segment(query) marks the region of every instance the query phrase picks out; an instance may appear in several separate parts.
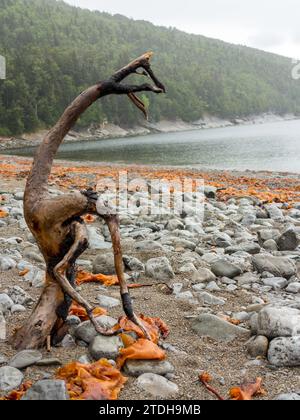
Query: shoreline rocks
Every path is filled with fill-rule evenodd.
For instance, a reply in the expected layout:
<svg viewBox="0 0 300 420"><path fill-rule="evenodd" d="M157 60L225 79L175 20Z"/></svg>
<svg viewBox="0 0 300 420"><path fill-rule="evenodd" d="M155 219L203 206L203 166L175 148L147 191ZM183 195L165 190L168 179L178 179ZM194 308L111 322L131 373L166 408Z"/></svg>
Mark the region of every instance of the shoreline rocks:
<svg viewBox="0 0 300 420"><path fill-rule="evenodd" d="M42 359L42 355L39 351L33 350L24 350L18 353L9 360L8 365L15 368L19 369L23 369L34 364Z"/></svg>
<svg viewBox="0 0 300 420"><path fill-rule="evenodd" d="M283 277L289 279L296 274L296 266L294 262L290 259L285 257L279 257L273 256L269 254L265 254L263 255L258 255L253 257L252 261L255 269L260 273L268 272L274 275L274 277Z"/></svg>
<svg viewBox="0 0 300 420"><path fill-rule="evenodd" d="M194 195L190 193L184 195L185 205L181 215L155 214L144 214L143 207L147 193L134 191L138 210L136 214L122 214L120 229L125 254L123 259L126 276L131 284L140 283L146 285L159 283L150 290L154 293L167 295L167 300L182 316L184 327L194 340L206 345L214 339L217 351L221 346L240 346L240 351L252 358L268 358L270 366L298 366L299 360L298 347L300 332L300 249L299 245L300 223L300 208L274 204L265 206L255 197L234 197L224 202L218 201L218 190L214 187L207 186L201 191L204 201L203 215L196 212ZM26 229L21 201L23 196L21 192L5 196L5 208L8 214L1 225L5 238L0 238L0 252L3 283L0 292L0 340L6 340L6 329L11 330L11 323L23 317L22 312L28 313L38 294L35 288L43 286L45 274L43 259L32 236ZM60 344L61 354L76 354L75 359L87 363L106 356L113 366L123 344L118 337L99 336L90 321L81 322L77 316L68 316L69 333ZM158 398L178 395L180 385L167 380L177 378L176 365L172 359L174 366L168 361L127 360L123 372L133 377L147 395ZM115 275L114 257L107 227L98 220L89 228L91 247L78 263L85 270L108 275ZM33 364L35 369L59 365L64 359L42 359L40 353L20 352L8 361L5 357L0 360L1 364L8 363L7 368L25 369ZM106 308L117 318L121 313L120 301L113 288L95 285L94 293L88 297L91 303ZM46 383L39 384L32 395L26 393L28 399L39 399L48 388L59 399L64 399L63 388L52 382L47 389ZM159 343L160 347L181 357L191 357L186 342L181 352L168 343ZM117 319L107 316L97 317L98 325L109 330L118 323ZM138 296L145 300L145 307L151 298L146 288L144 293L132 292L133 299ZM168 304L158 310L163 320L165 312L172 328L172 314L168 314ZM251 359L244 367L261 366L266 362ZM154 208L158 207L160 195L158 190L152 200ZM11 377L22 378L22 372L9 371ZM13 236L6 238L7 226L13 228ZM13 283L8 285L4 279L15 276ZM85 293L87 284L78 288ZM17 274L29 270L24 276Z"/></svg>
<svg viewBox="0 0 300 420"><path fill-rule="evenodd" d="M198 335L203 336L207 336L212 338L218 341L222 341L229 342L234 340L238 338L249 339L251 334L249 330L232 324L214 315L204 314L199 316L192 321L192 328Z"/></svg>
<svg viewBox="0 0 300 420"><path fill-rule="evenodd" d="M21 384L23 380L23 375L21 371L13 367L7 366L3 366L5 367L0 367L0 391L8 392L19 387Z"/></svg>
<svg viewBox="0 0 300 420"><path fill-rule="evenodd" d="M64 400L69 400L69 397L67 391L65 382L61 380L42 380L33 384L32 386L25 394L20 400L26 401L39 400L50 401L57 400L55 401Z"/></svg>
<svg viewBox="0 0 300 420"><path fill-rule="evenodd" d="M160 257L158 258L154 258L147 261L146 266L146 275L156 281L163 281L161 282L173 280L172 279L176 276L175 275L169 261L166 257Z"/></svg>
<svg viewBox="0 0 300 420"><path fill-rule="evenodd" d="M296 336L290 337L283 337L277 338L271 341L270 346L268 353L268 359L271 364L278 367L296 367L300 366L300 335Z"/></svg>
<svg viewBox="0 0 300 420"><path fill-rule="evenodd" d="M291 337L300 334L300 310L295 309L286 307L266 307L259 312L257 322L257 334L260 335L265 336L271 339L279 337Z"/></svg>

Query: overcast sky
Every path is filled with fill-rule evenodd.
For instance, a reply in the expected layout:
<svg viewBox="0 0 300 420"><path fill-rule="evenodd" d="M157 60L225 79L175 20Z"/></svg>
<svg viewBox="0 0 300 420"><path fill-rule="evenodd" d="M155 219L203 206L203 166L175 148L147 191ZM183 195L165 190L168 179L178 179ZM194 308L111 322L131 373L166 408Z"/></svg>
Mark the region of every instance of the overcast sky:
<svg viewBox="0 0 300 420"><path fill-rule="evenodd" d="M300 0L294 0L171 0L68 0L64 0L68 3L93 10L105 11L113 14L118 13L137 19L144 19L160 25L173 26L190 33L200 34L234 43L255 47L287 56L300 59Z"/></svg>

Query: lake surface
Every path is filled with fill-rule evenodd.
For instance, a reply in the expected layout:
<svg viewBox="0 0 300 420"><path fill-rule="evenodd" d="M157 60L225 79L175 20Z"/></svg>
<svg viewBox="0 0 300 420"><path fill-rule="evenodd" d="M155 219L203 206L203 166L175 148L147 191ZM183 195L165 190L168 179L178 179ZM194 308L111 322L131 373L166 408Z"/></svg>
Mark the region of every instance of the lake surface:
<svg viewBox="0 0 300 420"><path fill-rule="evenodd" d="M60 147L58 158L78 161L83 160L130 164L167 165L198 168L228 169L243 170L265 170L300 173L300 120L295 120L257 125L247 125L213 129L197 130L191 131L143 136L121 139L99 140L65 144ZM33 155L33 149L15 150L15 154L26 156Z"/></svg>

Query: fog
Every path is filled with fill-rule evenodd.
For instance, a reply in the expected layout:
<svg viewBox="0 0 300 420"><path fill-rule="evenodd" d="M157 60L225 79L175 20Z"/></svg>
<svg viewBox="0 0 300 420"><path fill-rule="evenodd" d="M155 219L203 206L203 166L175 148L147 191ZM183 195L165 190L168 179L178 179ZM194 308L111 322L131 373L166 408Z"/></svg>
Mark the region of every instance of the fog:
<svg viewBox="0 0 300 420"><path fill-rule="evenodd" d="M65 0L70 4L93 10L105 11L114 14L119 13L135 19L144 19L159 25L170 26L192 33L200 34L238 44L246 45L277 53L283 55L300 59L300 5L299 0L253 0L249 1L233 0L184 0L153 0L149 2L137 0Z"/></svg>

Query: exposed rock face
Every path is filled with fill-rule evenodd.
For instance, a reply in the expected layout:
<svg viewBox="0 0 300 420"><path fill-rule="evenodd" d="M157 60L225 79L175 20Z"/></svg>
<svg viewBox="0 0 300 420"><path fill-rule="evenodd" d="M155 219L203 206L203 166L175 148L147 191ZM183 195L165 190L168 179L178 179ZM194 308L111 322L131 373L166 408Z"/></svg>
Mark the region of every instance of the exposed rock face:
<svg viewBox="0 0 300 420"><path fill-rule="evenodd" d="M6 314L11 308L14 304L13 300L6 294L4 293L2 294L0 294L0 311L4 314Z"/></svg>
<svg viewBox="0 0 300 420"><path fill-rule="evenodd" d="M208 283L216 280L216 276L208 269L204 268L200 268L194 272L192 276L192 282L195 283Z"/></svg>
<svg viewBox="0 0 300 420"><path fill-rule="evenodd" d="M272 278L268 278L263 280L263 282L266 286L270 286L271 287L275 290L279 290L283 289L288 285L288 281L284 278L279 277L276 277Z"/></svg>
<svg viewBox="0 0 300 420"><path fill-rule="evenodd" d="M225 300L212 295L212 294L205 292L198 292L197 294L198 300L199 298L200 303L210 305L222 306L225 305L226 301Z"/></svg>
<svg viewBox="0 0 300 420"><path fill-rule="evenodd" d="M25 305L32 304L33 302L33 300L31 296L20 287L18 286L14 286L10 288L8 294L15 304L21 305Z"/></svg>
<svg viewBox="0 0 300 420"><path fill-rule="evenodd" d="M0 272L2 272L10 270L16 267L16 262L11 258L3 256L0 256Z"/></svg>
<svg viewBox="0 0 300 420"><path fill-rule="evenodd" d="M108 296L104 295L98 295L97 299L99 303L100 307L102 307L106 309L111 309L120 305L121 303L119 299L112 298Z"/></svg>
<svg viewBox="0 0 300 420"><path fill-rule="evenodd" d="M6 321L4 316L2 312L0 310L0 343L1 341L1 340L5 340L6 338ZM1 360L1 356L0 358Z"/></svg>

